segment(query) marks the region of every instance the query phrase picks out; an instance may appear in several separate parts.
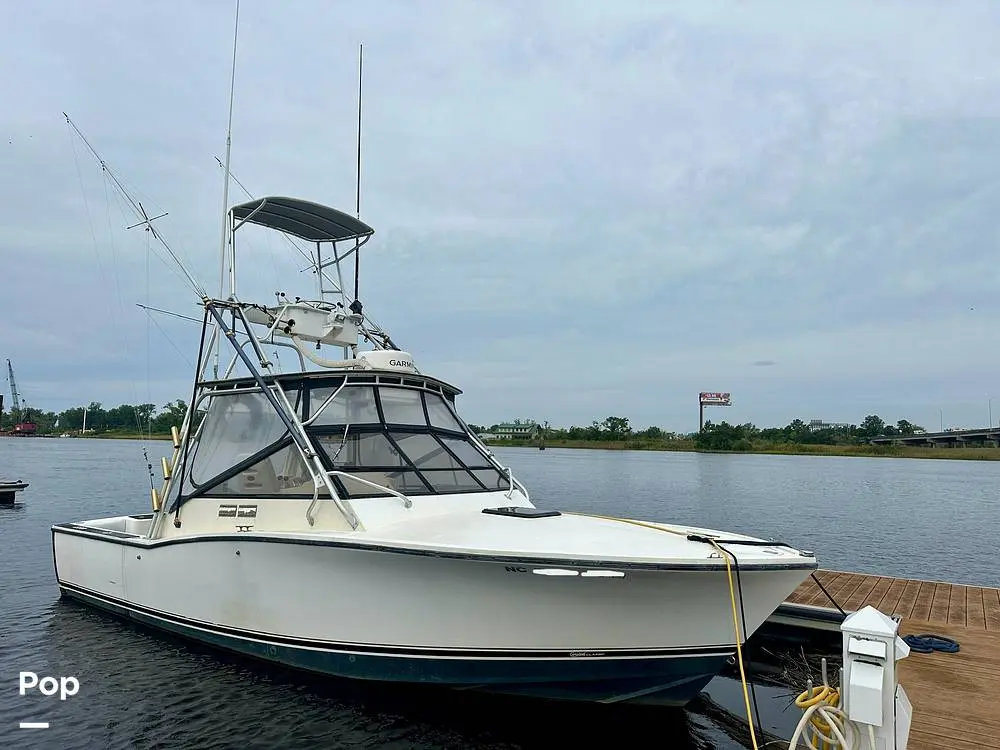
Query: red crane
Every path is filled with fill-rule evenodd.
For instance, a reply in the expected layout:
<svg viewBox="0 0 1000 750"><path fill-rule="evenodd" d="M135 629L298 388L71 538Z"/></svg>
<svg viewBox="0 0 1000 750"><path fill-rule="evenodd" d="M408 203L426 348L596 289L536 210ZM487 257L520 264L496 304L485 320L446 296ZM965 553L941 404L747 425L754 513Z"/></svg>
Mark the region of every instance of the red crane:
<svg viewBox="0 0 1000 750"><path fill-rule="evenodd" d="M17 435L34 435L37 429L37 425L30 420L30 411L25 404L22 413L22 407L10 359L7 359L8 375L12 398L12 406L11 415L14 422L14 426L12 430L12 434Z"/></svg>

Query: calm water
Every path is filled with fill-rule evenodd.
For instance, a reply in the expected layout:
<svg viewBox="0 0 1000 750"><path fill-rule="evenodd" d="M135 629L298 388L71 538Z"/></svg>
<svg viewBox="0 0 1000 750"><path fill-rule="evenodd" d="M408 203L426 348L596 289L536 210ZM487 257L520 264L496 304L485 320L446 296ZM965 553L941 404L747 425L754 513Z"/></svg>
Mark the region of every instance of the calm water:
<svg viewBox="0 0 1000 750"><path fill-rule="evenodd" d="M149 484L139 442L41 439L0 439L0 475L30 482L20 506L0 508L0 747L25 748L504 748L599 746L739 749L739 693L731 679L717 678L708 689L712 700L698 700L685 710L630 710L528 702L457 693L380 686L310 677L218 654L59 600L53 578L49 526L56 522L147 510ZM774 538L817 551L823 567L998 586L993 534L1000 463L903 460L513 449L499 452L532 491L535 504L715 527ZM17 677L21 670L48 675L75 675L81 682L80 694L66 701L17 695ZM781 691L758 690L766 725L787 738L798 715ZM154 468L170 445L154 441L147 449ZM51 721L49 730L18 730L17 723L28 720Z"/></svg>

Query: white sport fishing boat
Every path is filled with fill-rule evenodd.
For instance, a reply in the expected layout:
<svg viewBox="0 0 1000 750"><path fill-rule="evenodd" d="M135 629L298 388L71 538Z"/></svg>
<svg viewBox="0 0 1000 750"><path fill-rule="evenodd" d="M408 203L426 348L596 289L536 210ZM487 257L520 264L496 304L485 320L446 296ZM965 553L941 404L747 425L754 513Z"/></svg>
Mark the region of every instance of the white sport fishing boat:
<svg viewBox="0 0 1000 750"><path fill-rule="evenodd" d="M396 682L423 683L565 699L683 704L696 695L817 565L814 556L781 543L718 531L535 507L527 490L473 433L455 410L459 389L422 371L344 290L344 264L374 233L365 223L336 209L294 198L270 197L236 205L227 214L229 295L203 296L204 319L191 407L174 437L173 459L163 461L164 485L152 491L152 512L53 525L55 573L61 594L140 622L235 652L329 675ZM240 301L235 292L235 233L250 224L308 242L319 290L315 301L278 295L276 305ZM295 349L299 369L281 373L264 348L283 346ZM233 349L228 367L217 358L221 340Z"/></svg>

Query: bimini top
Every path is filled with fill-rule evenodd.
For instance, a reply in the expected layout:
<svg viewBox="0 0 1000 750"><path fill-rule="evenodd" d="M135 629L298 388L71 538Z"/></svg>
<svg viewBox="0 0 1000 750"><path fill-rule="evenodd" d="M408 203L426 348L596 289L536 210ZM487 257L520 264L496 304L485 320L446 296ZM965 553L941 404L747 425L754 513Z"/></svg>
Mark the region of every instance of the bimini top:
<svg viewBox="0 0 1000 750"><path fill-rule="evenodd" d="M280 231L313 242L334 242L369 237L375 230L363 222L337 209L301 199L277 196L261 198L235 206L231 210L235 220L240 223L244 221Z"/></svg>

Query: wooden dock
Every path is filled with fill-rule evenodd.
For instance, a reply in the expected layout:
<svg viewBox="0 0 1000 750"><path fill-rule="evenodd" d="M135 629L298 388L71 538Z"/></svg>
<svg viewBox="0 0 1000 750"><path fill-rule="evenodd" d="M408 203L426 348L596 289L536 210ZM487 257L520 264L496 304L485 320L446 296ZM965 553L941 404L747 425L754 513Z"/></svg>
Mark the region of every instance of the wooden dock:
<svg viewBox="0 0 1000 750"><path fill-rule="evenodd" d="M961 651L952 654L936 652L928 654L913 652L900 662L899 679L914 707L908 750L978 750L994 746L1000 734L1000 715L995 696L1000 695L1000 589L831 571L817 571L817 578L842 609L849 613L870 605L889 615L900 618L900 635L932 633L959 641ZM789 611L816 612L834 616L838 610L810 577L786 601Z"/></svg>

